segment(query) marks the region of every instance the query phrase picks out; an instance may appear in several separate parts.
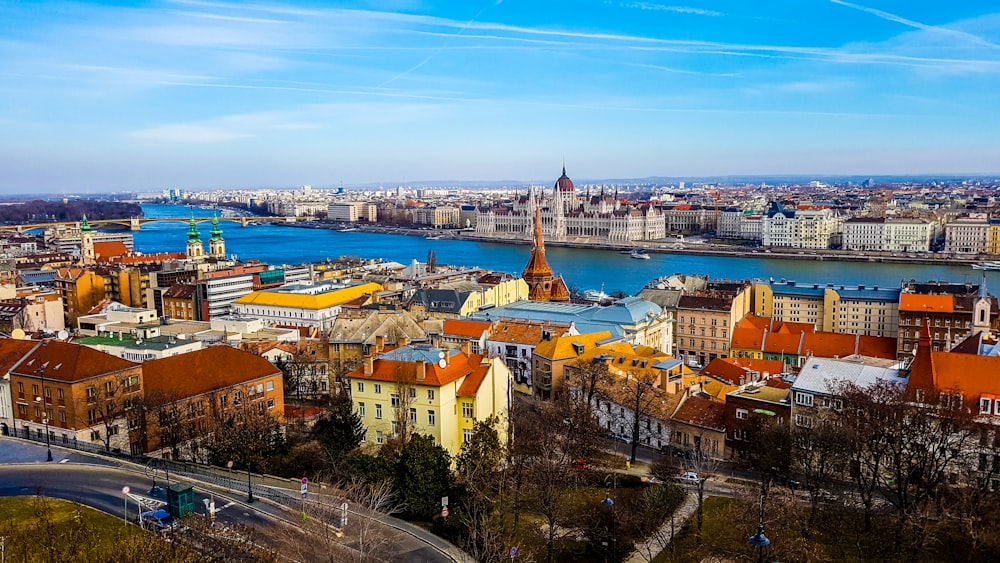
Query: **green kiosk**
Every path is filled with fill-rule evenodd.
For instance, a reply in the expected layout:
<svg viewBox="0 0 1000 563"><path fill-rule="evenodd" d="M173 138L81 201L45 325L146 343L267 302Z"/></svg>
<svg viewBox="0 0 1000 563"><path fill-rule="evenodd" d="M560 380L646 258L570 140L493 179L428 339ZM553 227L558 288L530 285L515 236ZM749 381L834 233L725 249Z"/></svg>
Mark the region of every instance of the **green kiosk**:
<svg viewBox="0 0 1000 563"><path fill-rule="evenodd" d="M192 486L178 483L174 484L167 488L167 510L174 518L182 518L187 515L193 513L195 508L195 498Z"/></svg>

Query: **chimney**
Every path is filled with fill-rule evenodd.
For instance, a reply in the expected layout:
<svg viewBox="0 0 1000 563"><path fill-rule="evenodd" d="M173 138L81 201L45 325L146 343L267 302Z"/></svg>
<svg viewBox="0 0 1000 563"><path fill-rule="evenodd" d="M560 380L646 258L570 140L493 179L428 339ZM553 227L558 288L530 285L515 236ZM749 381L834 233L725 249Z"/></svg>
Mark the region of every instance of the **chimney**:
<svg viewBox="0 0 1000 563"><path fill-rule="evenodd" d="M368 356L364 358L364 376L369 377L373 375L373 356Z"/></svg>
<svg viewBox="0 0 1000 563"><path fill-rule="evenodd" d="M406 336L402 336L398 338L397 343L397 348L401 348L407 345L408 341L407 337Z"/></svg>
<svg viewBox="0 0 1000 563"><path fill-rule="evenodd" d="M418 381L424 381L426 378L426 364L422 361L418 361L416 364L416 370L415 379Z"/></svg>
<svg viewBox="0 0 1000 563"><path fill-rule="evenodd" d="M471 349L470 342L466 340L461 343L460 348L463 354L467 356L471 356Z"/></svg>
<svg viewBox="0 0 1000 563"><path fill-rule="evenodd" d="M385 337L382 335L376 335L375 348L375 353L382 353L384 349L385 341Z"/></svg>

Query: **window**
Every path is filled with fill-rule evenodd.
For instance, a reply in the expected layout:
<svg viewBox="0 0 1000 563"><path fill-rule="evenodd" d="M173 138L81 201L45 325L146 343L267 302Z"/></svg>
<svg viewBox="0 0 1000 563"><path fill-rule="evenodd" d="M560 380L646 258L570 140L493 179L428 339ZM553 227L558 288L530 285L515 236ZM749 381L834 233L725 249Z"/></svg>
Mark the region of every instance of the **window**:
<svg viewBox="0 0 1000 563"><path fill-rule="evenodd" d="M267 391L273 391L274 389L274 383L273 381L269 381L266 383L266 387ZM260 385L258 385L258 391L260 391Z"/></svg>
<svg viewBox="0 0 1000 563"><path fill-rule="evenodd" d="M269 398L267 402L267 409L273 409L275 405L274 399L273 398Z"/></svg>
<svg viewBox="0 0 1000 563"><path fill-rule="evenodd" d="M436 418L435 411L433 410L429 410L428 413L428 425L431 426L435 426L436 422Z"/></svg>
<svg viewBox="0 0 1000 563"><path fill-rule="evenodd" d="M795 422L797 426L807 428L811 428L813 425L813 418L807 415L797 414L795 417Z"/></svg>
<svg viewBox="0 0 1000 563"><path fill-rule="evenodd" d="M363 418L365 415L365 403L359 401L357 410L359 417Z"/></svg>
<svg viewBox="0 0 1000 563"><path fill-rule="evenodd" d="M396 421L392 421L391 426L392 424L392 435L394 436L398 436L399 434L399 423Z"/></svg>
<svg viewBox="0 0 1000 563"><path fill-rule="evenodd" d="M357 385L357 391L360 392L364 392L364 382L358 382Z"/></svg>
<svg viewBox="0 0 1000 563"><path fill-rule="evenodd" d="M748 410L744 409L737 408L736 411L736 418L739 420L746 420L748 417Z"/></svg>
<svg viewBox="0 0 1000 563"><path fill-rule="evenodd" d="M381 419L382 417L382 405L378 403L376 403L375 408L375 418L377 419Z"/></svg>
<svg viewBox="0 0 1000 563"><path fill-rule="evenodd" d="M463 417L467 418L471 418L474 416L473 411L473 404L470 402L462 402L462 411Z"/></svg>
<svg viewBox="0 0 1000 563"><path fill-rule="evenodd" d="M391 397L391 407L396 408L400 407L400 398L398 394L392 394Z"/></svg>
<svg viewBox="0 0 1000 563"><path fill-rule="evenodd" d="M101 439L101 435L99 430L94 430L92 431L91 432L91 441L98 441Z"/></svg>
<svg viewBox="0 0 1000 563"><path fill-rule="evenodd" d="M471 440L473 435L473 431L470 429L464 429L463 432L463 444L468 444Z"/></svg>
<svg viewBox="0 0 1000 563"><path fill-rule="evenodd" d="M410 418L410 422L413 424L417 424L417 412L416 408L410 408L409 411Z"/></svg>
<svg viewBox="0 0 1000 563"><path fill-rule="evenodd" d="M427 392L427 397L429 401L433 401L435 396L434 390L432 389L428 389Z"/></svg>
<svg viewBox="0 0 1000 563"><path fill-rule="evenodd" d="M264 388L263 384L257 384L256 389L258 393L263 393L264 389ZM273 390L273 385L270 381L268 390Z"/></svg>
<svg viewBox="0 0 1000 563"><path fill-rule="evenodd" d="M408 392L408 396L411 400L416 398L416 390L414 387L410 387Z"/></svg>
<svg viewBox="0 0 1000 563"><path fill-rule="evenodd" d="M383 444L384 442L384 438L383 431L377 429L376 434L376 440L377 444Z"/></svg>
<svg viewBox="0 0 1000 563"><path fill-rule="evenodd" d="M377 394L381 394L381 384L374 384L374 393Z"/></svg>
<svg viewBox="0 0 1000 563"><path fill-rule="evenodd" d="M796 392L795 395L795 403L799 405L809 406L813 406L813 395L808 393Z"/></svg>

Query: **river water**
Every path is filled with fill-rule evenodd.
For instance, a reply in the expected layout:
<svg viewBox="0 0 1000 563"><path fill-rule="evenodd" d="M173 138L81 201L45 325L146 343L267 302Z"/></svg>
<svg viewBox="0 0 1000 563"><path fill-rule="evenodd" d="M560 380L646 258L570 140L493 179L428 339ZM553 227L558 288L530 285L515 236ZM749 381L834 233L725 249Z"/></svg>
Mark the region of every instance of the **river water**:
<svg viewBox="0 0 1000 563"><path fill-rule="evenodd" d="M554 271L563 276L568 285L584 290L604 288L608 293L618 290L634 295L650 279L674 273L710 275L713 279L782 278L804 283L827 283L889 287L899 287L902 280L967 282L980 283L983 273L964 266L789 260L689 255L651 254L650 260L637 260L617 251L547 247L546 255ZM528 259L530 246L455 240L429 240L416 236L311 229L270 225L252 225L242 229L239 224L223 220L220 224L228 253L243 259L256 259L269 264L297 264L348 255L383 259L407 264L414 259L424 262L432 248L439 264L457 264L519 274ZM185 248L187 224L169 222L146 225L134 235L136 249L145 253L170 251L183 252ZM187 217L192 212L187 207L167 205L142 205L146 217ZM1000 288L1000 272L987 272L988 287ZM207 249L209 223L200 223L199 228ZM212 216L212 210L195 208L194 212L197 217Z"/></svg>

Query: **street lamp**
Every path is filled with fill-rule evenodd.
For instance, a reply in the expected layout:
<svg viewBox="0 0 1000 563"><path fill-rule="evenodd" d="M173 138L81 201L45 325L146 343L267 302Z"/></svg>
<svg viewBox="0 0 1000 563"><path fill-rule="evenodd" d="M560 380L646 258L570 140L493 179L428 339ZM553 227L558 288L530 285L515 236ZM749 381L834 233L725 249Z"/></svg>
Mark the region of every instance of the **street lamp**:
<svg viewBox="0 0 1000 563"><path fill-rule="evenodd" d="M48 420L48 415L45 400L44 372L42 367L38 367L35 373L41 378L41 396L36 398L41 404L43 422L45 427L45 434L47 450L47 461L49 462L53 461L50 442Z"/></svg>
<svg viewBox="0 0 1000 563"><path fill-rule="evenodd" d="M749 543L758 550L758 563L763 563L765 558L764 549L771 544L771 540L764 535L763 517L764 505L764 495L761 494L760 499L759 518L757 532L749 538Z"/></svg>
<svg viewBox="0 0 1000 563"><path fill-rule="evenodd" d="M615 501L613 496L616 496L616 489L617 477L613 474L609 474L605 480L606 494L605 498L600 501L600 505L611 510L612 516L612 525L611 538L612 546L611 561L616 561L616 520ZM610 490L608 488L610 483Z"/></svg>
<svg viewBox="0 0 1000 563"><path fill-rule="evenodd" d="M248 445L244 442L245 459L247 466L247 475L248 495L247 502L252 504L255 500L252 489L251 472L250 449ZM242 405L239 396L235 396L233 402L233 406L236 407Z"/></svg>

